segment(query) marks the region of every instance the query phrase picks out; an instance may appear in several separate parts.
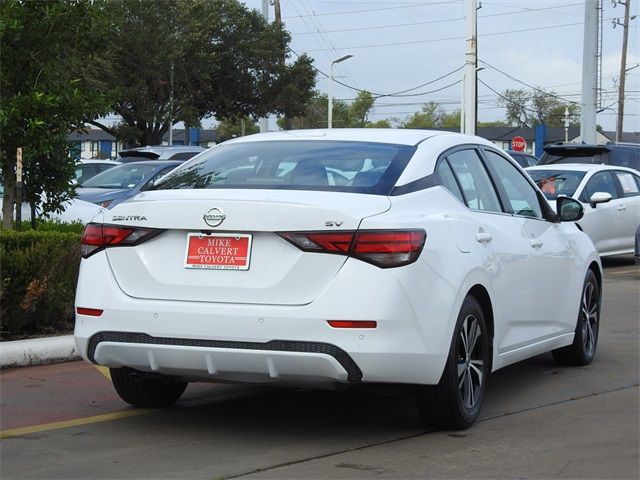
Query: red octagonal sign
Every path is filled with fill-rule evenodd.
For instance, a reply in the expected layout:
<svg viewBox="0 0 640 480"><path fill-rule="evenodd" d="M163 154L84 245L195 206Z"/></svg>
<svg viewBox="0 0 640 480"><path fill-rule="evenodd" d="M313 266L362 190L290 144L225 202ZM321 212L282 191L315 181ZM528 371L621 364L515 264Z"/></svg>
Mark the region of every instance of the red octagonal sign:
<svg viewBox="0 0 640 480"><path fill-rule="evenodd" d="M524 151L526 146L526 142L524 138L521 136L517 136L511 139L511 149L514 151Z"/></svg>

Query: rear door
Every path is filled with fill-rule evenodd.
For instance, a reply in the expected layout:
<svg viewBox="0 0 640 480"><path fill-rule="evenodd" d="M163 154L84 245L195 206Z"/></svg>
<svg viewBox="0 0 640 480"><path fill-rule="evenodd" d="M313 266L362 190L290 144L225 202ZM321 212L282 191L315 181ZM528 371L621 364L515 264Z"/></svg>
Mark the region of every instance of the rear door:
<svg viewBox="0 0 640 480"><path fill-rule="evenodd" d="M545 219L545 210L542 199L526 176L504 157L493 150L483 149L489 169L506 211L512 215L514 241L520 246L519 257L516 261L519 277L517 281L527 287L527 292L523 297L527 303L512 298L524 310L519 317L519 323L511 319L507 320L509 327L500 338L502 349L509 350L535 340L541 340L574 330L578 305L578 299L568 295L567 286L576 285L574 258L570 246L564 236L559 231L561 225Z"/></svg>
<svg viewBox="0 0 640 480"><path fill-rule="evenodd" d="M616 206L616 210L620 213L619 217L621 232L621 248L628 250L634 249L635 237L635 232L638 225L640 225L640 175L631 172L620 170L614 172L614 179L618 181L620 197Z"/></svg>

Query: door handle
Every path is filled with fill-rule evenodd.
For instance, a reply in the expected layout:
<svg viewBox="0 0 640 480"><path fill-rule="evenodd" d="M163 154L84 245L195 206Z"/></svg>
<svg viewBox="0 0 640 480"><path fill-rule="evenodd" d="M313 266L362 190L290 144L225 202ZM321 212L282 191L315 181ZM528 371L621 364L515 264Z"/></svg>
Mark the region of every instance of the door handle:
<svg viewBox="0 0 640 480"><path fill-rule="evenodd" d="M539 248L543 246L543 242L541 240L537 239L531 239L530 242L531 246L535 248Z"/></svg>
<svg viewBox="0 0 640 480"><path fill-rule="evenodd" d="M617 209L618 211L622 211L626 210L626 206L624 205L618 205Z"/></svg>
<svg viewBox="0 0 640 480"><path fill-rule="evenodd" d="M484 232L479 232L477 233L476 234L476 238L479 243L486 243L491 242L492 238L491 234Z"/></svg>

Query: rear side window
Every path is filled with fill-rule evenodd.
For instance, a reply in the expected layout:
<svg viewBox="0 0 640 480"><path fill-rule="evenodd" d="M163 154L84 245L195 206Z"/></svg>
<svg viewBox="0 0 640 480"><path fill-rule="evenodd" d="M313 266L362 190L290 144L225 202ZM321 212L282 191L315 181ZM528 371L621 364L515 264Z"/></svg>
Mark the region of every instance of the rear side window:
<svg viewBox="0 0 640 480"><path fill-rule="evenodd" d="M480 158L475 150L469 149L454 152L448 155L447 159L455 175L458 185L460 185L465 202L468 207L474 209L495 212L503 212L496 193L486 170Z"/></svg>
<svg viewBox="0 0 640 480"><path fill-rule="evenodd" d="M200 158L181 166L157 184L153 189L177 189L232 188L337 191L388 195L415 151L415 147L400 145L366 142L338 141L274 141L221 144L213 148Z"/></svg>
<svg viewBox="0 0 640 480"><path fill-rule="evenodd" d="M446 188L452 193L463 203L465 203L465 200L455 177L447 160L443 159L439 164L437 168L437 172L440 178L442 185Z"/></svg>
<svg viewBox="0 0 640 480"><path fill-rule="evenodd" d="M624 197L629 197L636 196L640 195L640 177L629 172L620 171L616 171L615 173L621 185Z"/></svg>

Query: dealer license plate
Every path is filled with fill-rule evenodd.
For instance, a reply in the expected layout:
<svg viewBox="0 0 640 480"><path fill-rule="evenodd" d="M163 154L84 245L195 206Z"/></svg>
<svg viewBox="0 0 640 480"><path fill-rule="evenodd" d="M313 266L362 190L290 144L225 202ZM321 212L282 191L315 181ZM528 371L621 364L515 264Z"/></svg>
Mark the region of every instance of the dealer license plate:
<svg viewBox="0 0 640 480"><path fill-rule="evenodd" d="M249 270L252 236L248 234L221 233L212 235L206 235L198 233L189 233L187 239L187 248L185 262L185 268L207 269Z"/></svg>

